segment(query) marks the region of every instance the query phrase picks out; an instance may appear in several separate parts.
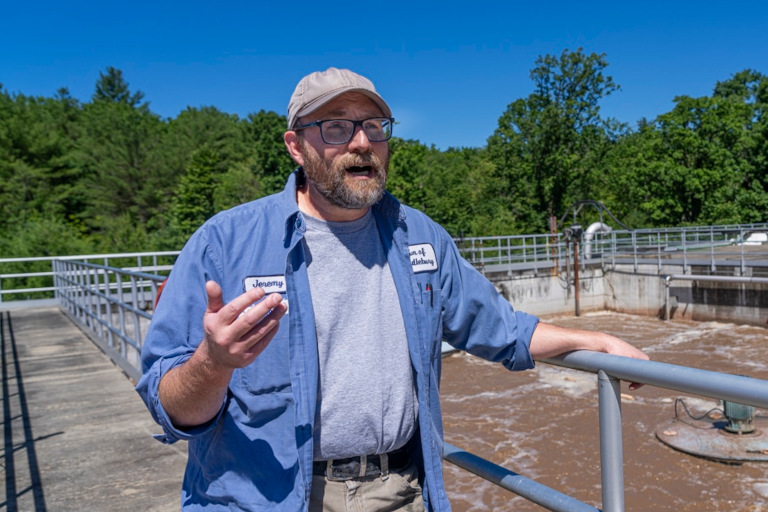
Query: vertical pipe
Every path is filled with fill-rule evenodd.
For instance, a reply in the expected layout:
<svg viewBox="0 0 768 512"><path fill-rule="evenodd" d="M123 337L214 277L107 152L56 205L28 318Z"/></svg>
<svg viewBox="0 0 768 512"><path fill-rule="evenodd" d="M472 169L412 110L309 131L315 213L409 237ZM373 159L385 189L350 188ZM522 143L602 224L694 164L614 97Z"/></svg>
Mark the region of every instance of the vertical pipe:
<svg viewBox="0 0 768 512"><path fill-rule="evenodd" d="M745 269L744 246L744 242L743 231L739 230L741 231L739 237L736 239L741 240L740 247L740 268L742 277L745 273Z"/></svg>
<svg viewBox="0 0 768 512"><path fill-rule="evenodd" d="M661 244L662 246L661 236L659 236L657 242L657 268L659 273L661 272L662 268L662 259ZM667 233L665 233L665 243L667 243Z"/></svg>
<svg viewBox="0 0 768 512"><path fill-rule="evenodd" d="M638 268L638 262L637 245L636 234L633 230L631 234L633 249L634 271L637 272Z"/></svg>
<svg viewBox="0 0 768 512"><path fill-rule="evenodd" d="M624 512L624 493L623 456L620 381L614 377L608 376L604 371L598 370L600 439L601 457L602 503L604 512Z"/></svg>
<svg viewBox="0 0 768 512"><path fill-rule="evenodd" d="M580 295L579 272L579 265L578 252L579 242L575 239L573 243L574 251L574 275L575 297L575 316L580 316Z"/></svg>

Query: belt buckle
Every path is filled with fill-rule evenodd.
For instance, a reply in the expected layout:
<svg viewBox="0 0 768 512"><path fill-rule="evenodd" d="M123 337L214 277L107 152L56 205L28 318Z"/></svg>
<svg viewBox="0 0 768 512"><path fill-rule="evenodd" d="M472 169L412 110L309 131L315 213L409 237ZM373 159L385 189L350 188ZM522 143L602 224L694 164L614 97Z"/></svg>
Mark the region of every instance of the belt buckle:
<svg viewBox="0 0 768 512"><path fill-rule="evenodd" d="M343 467L334 465L335 460L331 459L326 461L326 467L325 476L328 481L345 481L356 478L360 478L376 476L385 476L389 474L388 454L382 454L377 457L378 463L368 460L368 455L363 455L347 464L351 466Z"/></svg>
<svg viewBox="0 0 768 512"><path fill-rule="evenodd" d="M362 465L359 460L348 463L354 467L340 467L334 465L334 459L330 459L326 461L326 478L330 481L346 481L360 476L365 471L366 463L365 465L366 460L365 456L361 457Z"/></svg>

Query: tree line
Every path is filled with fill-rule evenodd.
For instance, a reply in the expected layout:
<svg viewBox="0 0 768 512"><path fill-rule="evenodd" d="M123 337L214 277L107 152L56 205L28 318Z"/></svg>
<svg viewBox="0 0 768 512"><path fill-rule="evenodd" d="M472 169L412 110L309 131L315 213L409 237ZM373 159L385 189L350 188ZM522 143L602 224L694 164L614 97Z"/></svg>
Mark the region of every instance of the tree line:
<svg viewBox="0 0 768 512"><path fill-rule="evenodd" d="M510 102L484 147L441 150L414 140L392 139L389 190L402 201L426 212L456 237L549 232L549 217L559 217L577 200L599 200L629 227L652 227L768 221L768 78L755 70L743 70L715 84L709 97L675 97L673 109L651 120L640 119L634 127L601 116L600 101L621 89L606 72L608 65L605 54L587 54L580 49L539 57L530 73L535 88L530 95ZM90 101L81 103L62 88L52 97L33 97L0 88L0 257L12 257L179 249L198 225L218 211L280 190L293 166L282 142L286 116L262 110L242 118L211 107L188 108L169 120L154 114L141 92L132 92L121 70L110 67L101 72Z"/></svg>

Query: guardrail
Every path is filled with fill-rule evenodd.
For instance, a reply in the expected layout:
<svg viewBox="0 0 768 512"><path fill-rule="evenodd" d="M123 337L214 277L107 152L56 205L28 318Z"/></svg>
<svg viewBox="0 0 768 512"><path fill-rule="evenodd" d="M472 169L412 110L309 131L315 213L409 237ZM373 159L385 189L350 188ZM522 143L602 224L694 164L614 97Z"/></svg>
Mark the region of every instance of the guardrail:
<svg viewBox="0 0 768 512"><path fill-rule="evenodd" d="M768 233L768 223L685 227L677 228L622 230L584 234L579 244L580 263L597 262L614 267L618 264L632 264L636 272L641 265L654 265L661 271L663 264L672 262L682 265L687 273L693 265L707 266L713 273L723 268L731 271L737 266L743 275L748 267L768 266L768 243L764 246L757 242L749 242L749 234L757 232ZM538 270L550 268L561 268L569 264L571 255L567 242L562 233L551 234L461 238L455 240L463 257L485 274L523 270Z"/></svg>
<svg viewBox="0 0 768 512"><path fill-rule="evenodd" d="M141 376L140 355L146 329L152 316L151 312L157 297L159 284L165 279L162 275L139 272L89 263L69 260L54 260L53 265L54 288L61 308L78 327L93 341L136 383Z"/></svg>
<svg viewBox="0 0 768 512"><path fill-rule="evenodd" d="M172 268L179 251L158 251L156 252L142 252L98 254L38 257L0 258L0 304L11 302L44 300L55 298L55 292L53 262L58 260L65 261L79 261L89 263L99 263L106 267L120 268L125 271L134 271L167 275Z"/></svg>
<svg viewBox="0 0 768 512"><path fill-rule="evenodd" d="M768 267L768 243L750 247L749 234L756 232L768 233L768 223L631 230L616 230L586 235L579 245L580 263L600 264L614 268L618 264L632 264L636 272L641 265L655 265L660 271L665 263L681 264L687 274L694 265L706 266L712 273L722 270L732 272L737 266L743 276L749 267ZM179 251L147 252L18 258L0 258L0 302L54 298L51 265L54 260L76 260L143 272L169 272ZM543 270L560 269L573 264L572 253L562 233L548 234L461 238L454 239L462 256L485 275L531 270L536 274Z"/></svg>
<svg viewBox="0 0 768 512"><path fill-rule="evenodd" d="M620 380L634 382L697 395L762 408L768 408L768 381L764 380L651 361L645 361L587 351L578 351L542 361L553 365L598 374L598 390L602 496L602 512L624 512L624 489L622 428ZM598 509L451 445L446 444L443 458L493 483L513 492L549 510L557 512L594 511Z"/></svg>

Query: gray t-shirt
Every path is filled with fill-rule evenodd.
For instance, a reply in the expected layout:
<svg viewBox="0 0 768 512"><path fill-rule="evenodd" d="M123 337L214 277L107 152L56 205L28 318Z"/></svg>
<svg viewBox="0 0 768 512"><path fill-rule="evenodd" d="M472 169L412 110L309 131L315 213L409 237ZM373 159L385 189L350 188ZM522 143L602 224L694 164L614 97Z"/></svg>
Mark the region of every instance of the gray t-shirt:
<svg viewBox="0 0 768 512"><path fill-rule="evenodd" d="M374 218L370 211L363 218L350 222L327 222L305 215L307 227L305 238L308 249L308 273L318 341L319 365L319 390L314 432L314 459L319 460L383 453L402 447L416 430L417 404L414 378L398 296Z"/></svg>

